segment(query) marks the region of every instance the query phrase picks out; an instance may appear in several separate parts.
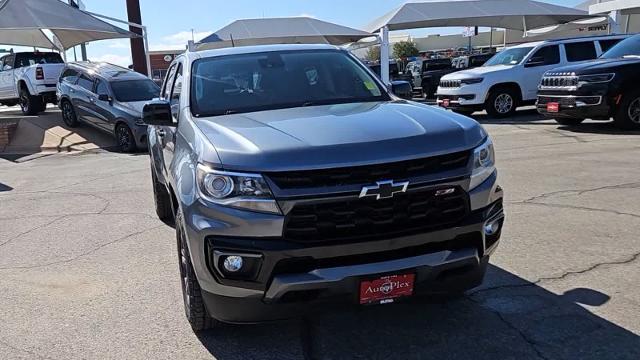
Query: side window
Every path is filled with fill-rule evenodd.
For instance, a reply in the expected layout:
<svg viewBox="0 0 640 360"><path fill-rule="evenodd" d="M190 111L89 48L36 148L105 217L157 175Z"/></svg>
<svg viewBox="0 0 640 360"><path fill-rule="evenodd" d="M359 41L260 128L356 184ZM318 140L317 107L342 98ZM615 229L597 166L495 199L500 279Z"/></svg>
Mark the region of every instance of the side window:
<svg viewBox="0 0 640 360"><path fill-rule="evenodd" d="M4 57L4 61L2 63L2 70L10 70L14 68L14 61L15 55L8 55Z"/></svg>
<svg viewBox="0 0 640 360"><path fill-rule="evenodd" d="M177 63L174 63L169 69L167 75L167 77L165 78L162 90L162 97L165 99L169 99L171 91L171 88L173 81L177 65Z"/></svg>
<svg viewBox="0 0 640 360"><path fill-rule="evenodd" d="M76 70L72 69L66 69L62 74L60 79L61 81L69 83L74 84L78 78L78 73Z"/></svg>
<svg viewBox="0 0 640 360"><path fill-rule="evenodd" d="M572 62L589 60L596 59L597 55L594 41L587 41L589 42L584 42L568 43L564 44L567 58L567 61Z"/></svg>
<svg viewBox="0 0 640 360"><path fill-rule="evenodd" d="M96 81L96 85L95 89L96 89L95 93L98 95L108 95L109 93L108 87L106 82L104 80L98 79Z"/></svg>
<svg viewBox="0 0 640 360"><path fill-rule="evenodd" d="M94 84L93 80L86 75L85 74L81 74L78 80L77 84L81 87L91 92L93 91L93 86Z"/></svg>
<svg viewBox="0 0 640 360"><path fill-rule="evenodd" d="M622 39L609 39L605 40L599 40L599 43L603 53L607 51L614 46L619 43Z"/></svg>
<svg viewBox="0 0 640 360"><path fill-rule="evenodd" d="M171 94L170 101L172 106L180 103L180 97L182 90L182 84L183 80L182 71L182 64L178 64L175 80Z"/></svg>
<svg viewBox="0 0 640 360"><path fill-rule="evenodd" d="M536 51L531 58L527 61L527 65L532 66L540 66L551 65L560 63L560 54L558 45L552 45L543 47Z"/></svg>

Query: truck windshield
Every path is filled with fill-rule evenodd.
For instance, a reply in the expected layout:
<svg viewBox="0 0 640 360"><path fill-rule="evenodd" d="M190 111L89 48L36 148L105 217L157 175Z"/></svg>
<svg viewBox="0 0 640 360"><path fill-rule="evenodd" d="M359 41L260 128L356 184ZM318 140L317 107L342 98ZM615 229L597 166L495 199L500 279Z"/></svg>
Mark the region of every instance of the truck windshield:
<svg viewBox="0 0 640 360"><path fill-rule="evenodd" d="M153 99L159 97L160 89L152 80L125 80L121 81L117 81L110 83L116 99L120 102L125 102L148 101Z"/></svg>
<svg viewBox="0 0 640 360"><path fill-rule="evenodd" d="M603 54L600 58L607 59L611 59L627 57L640 57L640 36L636 35L628 38L620 42Z"/></svg>
<svg viewBox="0 0 640 360"><path fill-rule="evenodd" d="M508 65L516 65L522 62L526 56L534 47L520 47L514 48L506 49L498 53L486 62L483 66Z"/></svg>
<svg viewBox="0 0 640 360"><path fill-rule="evenodd" d="M16 68L25 67L38 64L56 64L63 63L63 59L61 57L58 53L53 53L49 52L45 53L37 52L31 53L17 53L15 62Z"/></svg>
<svg viewBox="0 0 640 360"><path fill-rule="evenodd" d="M343 51L335 50L298 50L223 56L195 60L192 68L191 89L191 103L192 111L195 116L210 116L317 105L363 102L384 101L390 99L386 92L363 66Z"/></svg>

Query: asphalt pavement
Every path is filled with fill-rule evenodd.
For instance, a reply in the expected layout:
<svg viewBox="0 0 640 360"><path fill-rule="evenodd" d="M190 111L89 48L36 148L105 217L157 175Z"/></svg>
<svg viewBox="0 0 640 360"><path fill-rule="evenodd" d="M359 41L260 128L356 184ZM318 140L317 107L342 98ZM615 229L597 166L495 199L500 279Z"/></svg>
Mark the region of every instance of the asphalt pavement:
<svg viewBox="0 0 640 360"><path fill-rule="evenodd" d="M501 184L505 190L507 219L500 247L494 257L484 285L457 299L418 299L407 303L368 307L336 307L295 320L258 325L226 326L195 336L184 317L174 230L155 219L147 154L122 154L101 150L0 159L0 359L458 359L640 359L640 132L619 132L609 124L590 122L574 128L563 127L527 111L512 119L498 121L478 116L495 140Z"/></svg>

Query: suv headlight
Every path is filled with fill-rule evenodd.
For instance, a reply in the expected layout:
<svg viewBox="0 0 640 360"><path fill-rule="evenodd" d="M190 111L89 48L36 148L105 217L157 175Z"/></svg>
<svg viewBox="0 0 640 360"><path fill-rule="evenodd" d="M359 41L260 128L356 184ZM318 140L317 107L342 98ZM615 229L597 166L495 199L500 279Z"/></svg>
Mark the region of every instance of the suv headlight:
<svg viewBox="0 0 640 360"><path fill-rule="evenodd" d="M609 74L602 74L582 75L578 76L578 82L581 83L603 83L610 82L615 76L615 74L611 73L607 73Z"/></svg>
<svg viewBox="0 0 640 360"><path fill-rule="evenodd" d="M495 170L495 154L493 144L491 138L487 137L483 144L474 149L473 156L473 168L470 185L470 190L471 190L480 185L492 175Z"/></svg>
<svg viewBox="0 0 640 360"><path fill-rule="evenodd" d="M484 79L482 78L470 78L468 79L462 79L460 80L461 84L463 84L468 85L481 83Z"/></svg>
<svg viewBox="0 0 640 360"><path fill-rule="evenodd" d="M227 172L213 169L200 163L197 167L197 173L198 193L204 200L221 205L251 211L275 214L282 214L267 184L262 175L258 174Z"/></svg>

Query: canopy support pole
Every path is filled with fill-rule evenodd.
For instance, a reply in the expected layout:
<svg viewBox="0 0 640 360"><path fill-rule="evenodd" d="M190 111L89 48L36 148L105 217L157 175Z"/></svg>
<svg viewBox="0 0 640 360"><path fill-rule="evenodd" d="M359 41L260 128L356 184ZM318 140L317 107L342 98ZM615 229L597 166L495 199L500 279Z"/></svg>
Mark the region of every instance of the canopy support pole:
<svg viewBox="0 0 640 360"><path fill-rule="evenodd" d="M142 33L145 51L147 72L147 76L150 78L152 77L151 70L149 48L147 33L147 27L139 24L127 21L122 20L104 15L91 12L87 11L82 11L90 15L101 18L124 24L141 29Z"/></svg>
<svg viewBox="0 0 640 360"><path fill-rule="evenodd" d="M389 61L389 30L387 26L384 26L380 31L381 42L380 47L380 56L381 74L381 78L383 82L387 87L390 86Z"/></svg>
<svg viewBox="0 0 640 360"><path fill-rule="evenodd" d="M524 16L522 17L523 25L523 37L527 37L527 33L528 31L526 21L526 17Z"/></svg>

